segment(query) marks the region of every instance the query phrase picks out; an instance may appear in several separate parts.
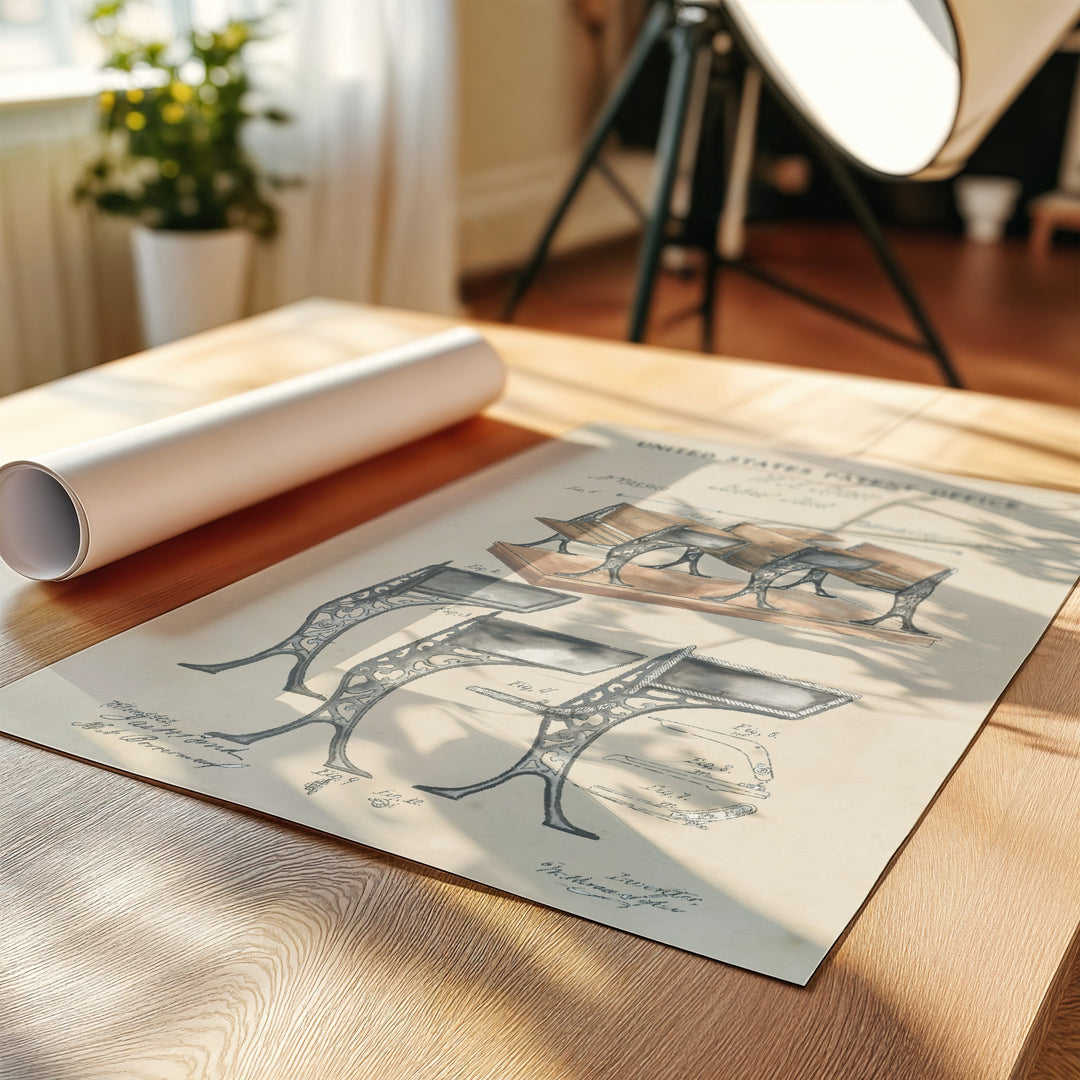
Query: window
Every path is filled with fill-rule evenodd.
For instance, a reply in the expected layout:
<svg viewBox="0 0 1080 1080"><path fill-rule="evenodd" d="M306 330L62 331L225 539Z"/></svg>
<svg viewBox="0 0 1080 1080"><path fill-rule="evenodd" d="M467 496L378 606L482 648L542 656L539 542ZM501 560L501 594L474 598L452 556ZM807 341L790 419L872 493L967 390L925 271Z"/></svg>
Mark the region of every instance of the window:
<svg viewBox="0 0 1080 1080"><path fill-rule="evenodd" d="M95 36L86 23L86 14L94 0L0 0L0 103L87 96L95 92L99 85L95 75L102 53ZM166 37L176 29L185 30L194 22L223 23L231 14L248 15L267 6L265 0L136 0L127 15L133 33L139 37Z"/></svg>
<svg viewBox="0 0 1080 1080"><path fill-rule="evenodd" d="M68 0L0 0L0 71L7 75L21 71L31 71L76 65L77 40L81 35Z"/></svg>

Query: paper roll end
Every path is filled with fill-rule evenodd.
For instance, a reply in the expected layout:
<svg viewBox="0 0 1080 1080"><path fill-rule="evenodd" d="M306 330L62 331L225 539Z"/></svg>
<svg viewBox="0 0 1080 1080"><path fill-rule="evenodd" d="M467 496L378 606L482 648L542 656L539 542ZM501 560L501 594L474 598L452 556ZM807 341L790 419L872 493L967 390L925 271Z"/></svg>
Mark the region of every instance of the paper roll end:
<svg viewBox="0 0 1080 1080"><path fill-rule="evenodd" d="M42 465L29 461L19 461L0 466L0 557L16 572L34 580L61 580L74 574L85 560L88 542L84 518L76 498L59 477Z"/></svg>

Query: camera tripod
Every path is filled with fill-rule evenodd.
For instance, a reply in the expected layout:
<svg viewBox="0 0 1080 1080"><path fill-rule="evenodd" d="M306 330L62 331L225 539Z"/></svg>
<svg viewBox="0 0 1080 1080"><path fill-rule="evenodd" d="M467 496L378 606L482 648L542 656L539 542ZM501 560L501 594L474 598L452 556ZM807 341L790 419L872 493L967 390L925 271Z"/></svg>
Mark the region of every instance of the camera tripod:
<svg viewBox="0 0 1080 1080"><path fill-rule="evenodd" d="M713 349L718 272L724 267L736 270L875 334L932 355L947 386L963 386L946 349L887 240L868 201L838 151L792 108L792 115L840 191L920 336L914 338L859 312L793 284L737 254L717 249L716 236L723 218L728 225L736 214L741 224L756 118L756 93L763 77L725 14L723 0L654 0L617 82L590 131L575 170L547 222L528 262L518 275L503 315L509 321L543 265L557 230L588 174L596 166L638 213L645 225L627 336L632 343L644 341L662 250L665 246L700 247L704 253L703 296L700 308L704 352ZM614 128L621 109L641 77L650 53L667 38L671 53L671 66L656 145L656 178L651 210L642 210L599 158L603 145ZM711 74L722 95L724 122L723 181L709 194L703 215L711 225L702 239L690 239L672 214L672 197L681 161L685 165L687 122L695 87L704 88ZM717 53L713 40L724 31L735 44L727 53ZM700 126L700 101L696 102L696 123Z"/></svg>

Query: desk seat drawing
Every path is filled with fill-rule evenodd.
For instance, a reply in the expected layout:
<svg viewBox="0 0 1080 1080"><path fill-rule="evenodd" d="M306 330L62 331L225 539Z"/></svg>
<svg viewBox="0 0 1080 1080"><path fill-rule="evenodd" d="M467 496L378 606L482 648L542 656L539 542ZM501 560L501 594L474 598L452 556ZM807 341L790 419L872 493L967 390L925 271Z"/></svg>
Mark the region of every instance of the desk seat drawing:
<svg viewBox="0 0 1080 1080"><path fill-rule="evenodd" d="M622 503L566 520L538 517L552 532L541 540L520 544L498 541L488 550L534 585L804 627L823 628L846 634L929 646L939 639L914 622L917 609L954 570L950 567L868 542L846 547L844 538L814 529L743 522L723 527L686 517L652 511ZM829 593L824 584L830 575L843 583L892 596L888 611L876 610L854 599ZM700 570L704 559L712 559L749 576L741 579L725 573L713 577ZM669 561L654 561L666 552L675 557Z"/></svg>
<svg viewBox="0 0 1080 1080"><path fill-rule="evenodd" d="M541 719L532 745L518 760L493 776L462 786L414 785L418 790L456 800L488 791L523 776L539 777L544 786L544 826L596 841L600 835L571 823L564 811L561 797L571 769L583 752L607 732L630 719L672 710L732 710L796 721L855 701L857 694L696 655L692 645L650 658L558 704L535 701L486 688L469 687L478 693L537 714ZM773 775L764 747L742 740L759 753L754 771L760 783L735 787L705 776L717 788L756 798L768 796L764 785ZM677 821L681 815L663 814L664 807L628 800L611 791L593 788L593 793L643 812ZM714 809L708 819L723 820L755 813L750 804L738 803ZM714 739L732 747L735 736L716 731ZM633 761L638 767L666 770L659 762ZM673 724L671 730L684 730Z"/></svg>
<svg viewBox="0 0 1080 1080"><path fill-rule="evenodd" d="M373 707L394 692L418 679L459 667L489 667L497 665L524 665L589 676L641 658L641 653L606 646L598 642L499 618L498 613L472 617L452 626L353 665L346 671L332 695L315 709L291 721L260 730L247 732L207 731L213 737L247 745L304 728L313 724L327 724L333 729L327 753L326 767L368 778L373 775L350 760L347 748L351 735Z"/></svg>
<svg viewBox="0 0 1080 1080"><path fill-rule="evenodd" d="M278 656L291 657L292 663L284 681L283 690L320 698L304 683L311 665L327 645L358 625L393 610L417 606L439 607L457 603L500 611L527 614L575 602L574 598L450 566L449 561L426 566L356 590L323 603L308 614L299 627L282 640L266 648L239 659L212 663L181 662L179 666L212 674L217 674Z"/></svg>
<svg viewBox="0 0 1080 1080"><path fill-rule="evenodd" d="M596 841L599 835L569 822L561 798L571 769L582 753L601 736L628 719L677 709L733 710L795 721L855 700L857 694L694 654L696 645L682 646L657 657L503 617L506 613L533 614L576 602L579 598L439 563L422 567L326 601L312 610L297 629L274 644L240 659L210 663L179 662L179 667L214 675L280 656L291 661L283 690L321 698L317 707L292 719L253 731L207 730L205 736L246 747L318 725L331 727L324 768L373 780L373 773L351 760L349 742L371 712L395 692L421 679L456 669L518 666L578 677L621 671L556 704L530 700L478 685L467 688L511 706L538 713L541 719L530 749L511 766L486 779L462 786L413 785L419 790L456 801L522 776L538 777L544 782L544 826ZM767 749L739 732L710 731L701 737L745 761L753 779L739 781L720 775L729 769L699 760L697 764L613 754L607 760L648 775L655 790L657 778L712 795L704 809L692 809L603 786L590 787L594 795L664 820L698 827L755 813L752 804L715 798L716 793L761 800L768 798L773 769ZM356 661L341 672L337 688L324 699L302 681L325 647L353 627L402 606L458 604L493 609ZM660 530L666 536L722 553L747 541L716 536L677 522ZM689 725L671 722L667 729L685 733ZM613 563L611 578L617 580L619 566Z"/></svg>

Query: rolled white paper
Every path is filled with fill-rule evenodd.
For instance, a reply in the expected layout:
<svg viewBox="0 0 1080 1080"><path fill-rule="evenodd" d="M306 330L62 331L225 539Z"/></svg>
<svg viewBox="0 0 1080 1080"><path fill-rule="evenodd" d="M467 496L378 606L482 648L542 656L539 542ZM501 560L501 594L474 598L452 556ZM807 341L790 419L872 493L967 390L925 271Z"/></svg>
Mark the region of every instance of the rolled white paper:
<svg viewBox="0 0 1080 1080"><path fill-rule="evenodd" d="M500 395L505 379L504 367L492 347L475 330L457 328L396 348L266 386L163 419L0 467L0 556L17 572L37 580L62 580L77 576L226 514L421 437L472 416Z"/></svg>

